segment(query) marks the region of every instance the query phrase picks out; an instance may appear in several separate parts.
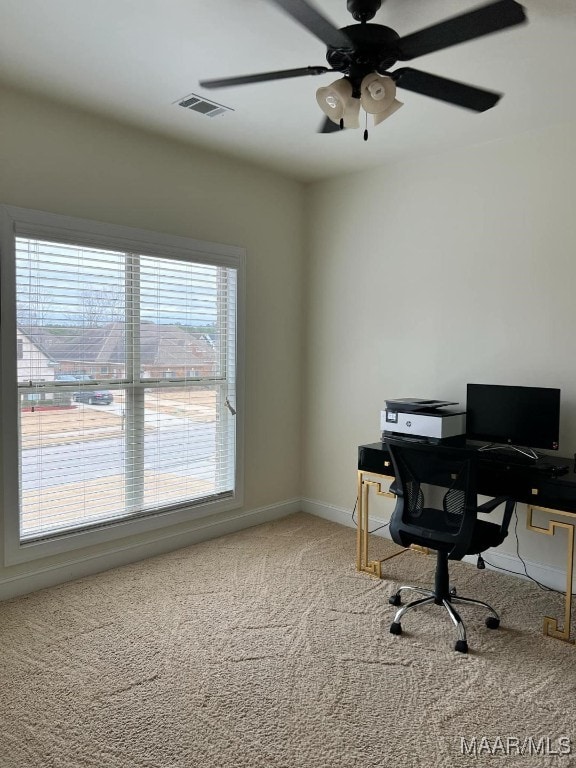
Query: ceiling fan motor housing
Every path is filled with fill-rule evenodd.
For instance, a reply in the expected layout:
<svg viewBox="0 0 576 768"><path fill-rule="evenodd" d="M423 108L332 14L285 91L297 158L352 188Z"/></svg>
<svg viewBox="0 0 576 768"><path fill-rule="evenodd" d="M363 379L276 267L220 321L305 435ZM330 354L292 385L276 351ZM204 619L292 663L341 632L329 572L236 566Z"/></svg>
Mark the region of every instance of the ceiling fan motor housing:
<svg viewBox="0 0 576 768"><path fill-rule="evenodd" d="M353 49L328 47L326 58L332 69L348 74L357 73L360 77L373 72L384 72L398 61L397 41L401 38L392 28L376 24L356 24L345 27L341 30L353 44Z"/></svg>
<svg viewBox="0 0 576 768"><path fill-rule="evenodd" d="M361 22L365 22L373 18L381 6L381 0L347 0L347 8L355 20Z"/></svg>

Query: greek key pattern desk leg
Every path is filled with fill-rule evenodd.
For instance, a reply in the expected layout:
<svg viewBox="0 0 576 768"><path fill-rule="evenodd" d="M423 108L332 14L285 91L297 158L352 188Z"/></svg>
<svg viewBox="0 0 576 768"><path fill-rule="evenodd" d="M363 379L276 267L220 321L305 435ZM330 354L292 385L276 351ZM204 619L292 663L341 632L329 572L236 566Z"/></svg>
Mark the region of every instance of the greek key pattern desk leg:
<svg viewBox="0 0 576 768"><path fill-rule="evenodd" d="M369 517L368 500L370 487L374 487L377 495L395 499L395 494L387 490L382 490L383 483L390 482L392 478L383 476L382 481L374 480L374 473L366 473L359 469L358 476L357 510L358 514L357 537L356 567L358 571L362 571L378 578L382 578L381 563L403 553L404 549L380 560L368 560L369 538Z"/></svg>
<svg viewBox="0 0 576 768"><path fill-rule="evenodd" d="M549 616L544 617L543 634L571 643L576 642L570 637L571 625L572 597L574 547L574 531L576 526L574 522L570 523L549 519L547 528L538 526L533 523L533 511L535 510L546 513L568 517L574 520L574 514L548 508L527 505L527 529L540 534L554 536L556 529L564 528L567 532L566 590L563 629L559 631L557 620Z"/></svg>

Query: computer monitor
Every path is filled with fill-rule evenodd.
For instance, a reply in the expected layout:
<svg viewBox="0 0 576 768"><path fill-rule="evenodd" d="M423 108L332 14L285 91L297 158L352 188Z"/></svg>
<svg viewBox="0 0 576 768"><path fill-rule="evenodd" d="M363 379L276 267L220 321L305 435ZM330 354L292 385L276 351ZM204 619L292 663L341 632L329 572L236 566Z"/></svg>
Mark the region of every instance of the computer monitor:
<svg viewBox="0 0 576 768"><path fill-rule="evenodd" d="M553 388L475 384L467 384L466 433L468 439L509 446L557 450L559 445L560 390Z"/></svg>

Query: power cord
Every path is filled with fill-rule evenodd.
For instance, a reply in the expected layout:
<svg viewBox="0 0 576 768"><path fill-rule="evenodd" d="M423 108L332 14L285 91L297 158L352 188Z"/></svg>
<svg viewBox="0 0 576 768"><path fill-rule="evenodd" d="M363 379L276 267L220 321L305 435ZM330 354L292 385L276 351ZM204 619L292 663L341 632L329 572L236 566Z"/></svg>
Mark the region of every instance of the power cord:
<svg viewBox="0 0 576 768"><path fill-rule="evenodd" d="M515 504L514 510L515 520L514 531L516 542L516 553L518 558L522 564L525 576L537 585L541 590L555 593L566 597L566 592L548 586L540 582L528 573L527 565L520 554L519 548L518 525L518 519L517 505ZM492 568L510 573L515 575L519 575L519 572L515 571L499 566L493 564L488 561L483 559L479 555L479 560ZM571 593L571 597L575 596L576 593ZM483 565L478 565L479 569L483 567Z"/></svg>
<svg viewBox="0 0 576 768"><path fill-rule="evenodd" d="M358 497L357 495L352 513L352 521L356 527L358 527L358 523L355 517L358 503ZM377 532L389 526L389 521L373 529L368 531L368 534L372 534Z"/></svg>

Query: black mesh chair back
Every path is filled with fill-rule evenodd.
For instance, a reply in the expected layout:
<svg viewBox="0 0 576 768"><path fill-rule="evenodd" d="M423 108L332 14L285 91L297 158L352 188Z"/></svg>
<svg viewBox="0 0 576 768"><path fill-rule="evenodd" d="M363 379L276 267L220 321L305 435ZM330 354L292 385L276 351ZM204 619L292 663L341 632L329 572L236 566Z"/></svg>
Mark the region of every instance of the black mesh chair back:
<svg viewBox="0 0 576 768"><path fill-rule="evenodd" d="M419 443L407 444L389 439L387 443L394 468L395 476L394 490L397 496L397 503L390 524L390 530L393 540L405 547L415 544L447 552L449 559L461 559L467 552L473 534L477 511L476 476L476 452L467 449Z"/></svg>

